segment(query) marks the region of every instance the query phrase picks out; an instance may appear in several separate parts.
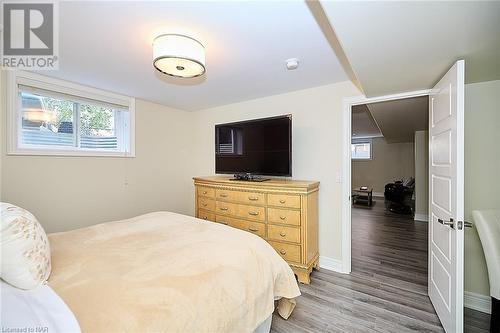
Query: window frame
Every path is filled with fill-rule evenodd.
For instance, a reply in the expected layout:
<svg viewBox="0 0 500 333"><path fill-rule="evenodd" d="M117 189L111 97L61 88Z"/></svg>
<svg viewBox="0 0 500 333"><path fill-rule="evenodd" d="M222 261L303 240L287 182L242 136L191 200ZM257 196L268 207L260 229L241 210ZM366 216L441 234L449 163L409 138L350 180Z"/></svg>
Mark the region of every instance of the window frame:
<svg viewBox="0 0 500 333"><path fill-rule="evenodd" d="M373 159L373 140L370 138L358 138L356 139L352 139L351 142L351 160L360 161L369 161ZM352 156L352 145L354 145L355 144L369 144L370 148L370 155L368 158L364 158L356 157Z"/></svg>
<svg viewBox="0 0 500 333"><path fill-rule="evenodd" d="M7 112L7 155L14 155L57 156L77 156L100 157L135 157L135 98L117 94L102 90L82 85L29 72L12 70L7 72L6 102ZM22 127L22 113L20 107L20 100L18 96L20 90L19 85L27 86L96 101L110 104L114 104L122 106L129 111L128 132L128 147L123 151L107 151L88 148L71 147L43 146L39 148L29 147L25 147L19 144L19 140ZM123 140L124 136L118 139Z"/></svg>

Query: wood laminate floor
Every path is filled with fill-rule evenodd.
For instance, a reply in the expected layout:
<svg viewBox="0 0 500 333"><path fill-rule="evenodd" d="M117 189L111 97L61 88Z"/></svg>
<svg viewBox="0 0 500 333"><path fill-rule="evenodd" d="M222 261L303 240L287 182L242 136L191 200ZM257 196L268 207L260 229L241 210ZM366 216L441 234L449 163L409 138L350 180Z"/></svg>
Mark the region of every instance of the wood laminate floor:
<svg viewBox="0 0 500 333"><path fill-rule="evenodd" d="M302 294L297 300L297 306L289 319L285 320L274 313L271 333L308 332L444 332L427 295L427 223L415 222L412 218L390 213L385 208L383 199L378 199L372 208L352 207L352 273L348 275L322 269L312 273L310 285L300 285ZM465 331L472 333L488 333L489 316L477 311L465 309Z"/></svg>

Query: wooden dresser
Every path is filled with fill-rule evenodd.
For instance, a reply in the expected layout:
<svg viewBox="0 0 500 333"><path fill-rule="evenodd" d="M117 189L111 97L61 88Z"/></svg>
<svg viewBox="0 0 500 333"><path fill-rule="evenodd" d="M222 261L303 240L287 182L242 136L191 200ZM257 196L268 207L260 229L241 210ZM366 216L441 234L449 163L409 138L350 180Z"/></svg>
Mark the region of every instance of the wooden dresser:
<svg viewBox="0 0 500 333"><path fill-rule="evenodd" d="M298 181L283 179L274 179L262 182L232 181L230 177L224 176L194 177L195 191L195 206L196 216L203 219L224 224L253 233L263 238L287 261L298 278L299 282L309 284L311 270L317 267L319 257L318 248L318 198L319 182L307 181Z"/></svg>

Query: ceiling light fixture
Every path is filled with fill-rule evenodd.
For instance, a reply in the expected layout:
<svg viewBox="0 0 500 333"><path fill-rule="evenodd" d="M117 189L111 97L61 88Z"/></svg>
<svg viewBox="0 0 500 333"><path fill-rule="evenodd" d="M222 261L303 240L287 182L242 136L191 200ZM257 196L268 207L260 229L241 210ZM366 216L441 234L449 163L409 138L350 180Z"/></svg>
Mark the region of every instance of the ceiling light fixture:
<svg viewBox="0 0 500 333"><path fill-rule="evenodd" d="M153 66L159 71L165 74L176 77L190 78L199 76L205 73L205 50L203 45L198 41L188 36L177 34L164 34L156 37L153 41Z"/></svg>

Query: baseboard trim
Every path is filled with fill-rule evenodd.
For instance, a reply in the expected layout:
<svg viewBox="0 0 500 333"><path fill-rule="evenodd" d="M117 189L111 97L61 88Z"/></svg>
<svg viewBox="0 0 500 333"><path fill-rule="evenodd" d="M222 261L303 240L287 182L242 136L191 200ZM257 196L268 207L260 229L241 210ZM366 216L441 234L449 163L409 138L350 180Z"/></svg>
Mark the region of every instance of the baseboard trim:
<svg viewBox="0 0 500 333"><path fill-rule="evenodd" d="M428 215L426 214L419 214L415 213L414 218L415 222L416 221L428 222L429 218L428 220Z"/></svg>
<svg viewBox="0 0 500 333"><path fill-rule="evenodd" d="M471 292L465 291L464 294L464 306L468 308L489 314L491 314L491 297L489 296L479 294Z"/></svg>
<svg viewBox="0 0 500 333"><path fill-rule="evenodd" d="M334 259L327 257L323 256L319 256L319 264L320 268L321 268L341 273L345 273L342 266L342 261L340 260Z"/></svg>
<svg viewBox="0 0 500 333"><path fill-rule="evenodd" d="M372 196L375 197L380 198L384 198L384 193L382 192L372 192Z"/></svg>

